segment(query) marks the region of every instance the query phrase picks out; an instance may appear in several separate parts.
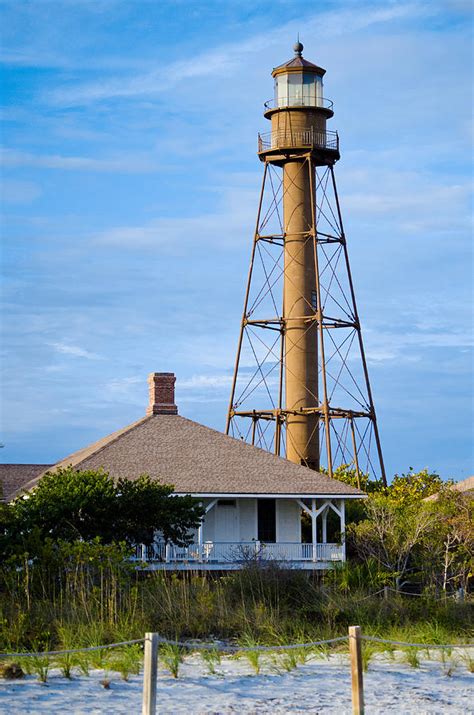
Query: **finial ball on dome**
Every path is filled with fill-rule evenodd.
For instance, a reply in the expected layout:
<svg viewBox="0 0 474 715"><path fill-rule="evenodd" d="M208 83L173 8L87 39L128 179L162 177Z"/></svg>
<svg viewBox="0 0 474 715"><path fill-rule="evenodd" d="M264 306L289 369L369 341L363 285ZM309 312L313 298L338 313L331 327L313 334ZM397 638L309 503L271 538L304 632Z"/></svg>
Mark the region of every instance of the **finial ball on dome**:
<svg viewBox="0 0 474 715"><path fill-rule="evenodd" d="M293 48L296 54L296 55L301 56L304 48L303 44L298 39Z"/></svg>

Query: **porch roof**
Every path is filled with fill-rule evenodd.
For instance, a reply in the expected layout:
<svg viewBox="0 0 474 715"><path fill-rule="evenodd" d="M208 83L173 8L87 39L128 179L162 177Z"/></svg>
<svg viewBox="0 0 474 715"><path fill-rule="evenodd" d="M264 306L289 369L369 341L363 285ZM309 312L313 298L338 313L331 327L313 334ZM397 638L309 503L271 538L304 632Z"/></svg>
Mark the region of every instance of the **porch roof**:
<svg viewBox="0 0 474 715"><path fill-rule="evenodd" d="M151 414L61 460L47 471L53 471L70 465L79 470L104 468L113 478L123 477L135 479L144 473L165 483L174 485L176 494L188 493L205 496L227 495L304 496L327 496L355 498L365 496L360 490L277 456L176 414ZM25 485L25 489L34 488L42 474Z"/></svg>

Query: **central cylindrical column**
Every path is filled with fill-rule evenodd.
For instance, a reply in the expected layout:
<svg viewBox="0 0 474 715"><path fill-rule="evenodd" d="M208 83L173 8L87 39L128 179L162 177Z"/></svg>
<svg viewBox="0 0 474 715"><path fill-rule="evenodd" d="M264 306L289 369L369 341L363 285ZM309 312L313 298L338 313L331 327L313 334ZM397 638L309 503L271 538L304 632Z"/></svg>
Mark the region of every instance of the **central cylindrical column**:
<svg viewBox="0 0 474 715"><path fill-rule="evenodd" d="M314 168L305 159L287 161L283 167L283 206L285 239L284 244L284 303L285 337L285 370L286 410L296 410L318 406L318 331L316 321L307 320L316 313L317 299L313 239L310 233L313 227L310 173ZM287 416L287 459L299 464L305 464L314 469L319 469L319 415L301 413Z"/></svg>

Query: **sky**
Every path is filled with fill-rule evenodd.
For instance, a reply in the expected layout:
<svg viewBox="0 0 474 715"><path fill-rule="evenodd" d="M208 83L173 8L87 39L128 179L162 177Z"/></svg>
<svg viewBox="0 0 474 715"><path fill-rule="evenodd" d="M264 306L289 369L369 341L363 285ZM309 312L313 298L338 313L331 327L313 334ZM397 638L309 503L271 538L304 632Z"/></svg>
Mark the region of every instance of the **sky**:
<svg viewBox="0 0 474 715"><path fill-rule="evenodd" d="M2 96L2 262L1 375L3 462L51 463L144 415L149 371L175 371L180 414L220 430L224 429L262 171L256 152L257 131L268 131L262 103L273 95L272 68L290 59L298 31L305 48L304 57L326 68L325 95L334 101L335 115L327 127L340 131L341 156L336 173L375 404L388 476L426 467L448 478L462 479L474 473L472 322L473 263L470 212L472 137L472 3L461 0L408 1L218 0L8 0L0 1Z"/></svg>

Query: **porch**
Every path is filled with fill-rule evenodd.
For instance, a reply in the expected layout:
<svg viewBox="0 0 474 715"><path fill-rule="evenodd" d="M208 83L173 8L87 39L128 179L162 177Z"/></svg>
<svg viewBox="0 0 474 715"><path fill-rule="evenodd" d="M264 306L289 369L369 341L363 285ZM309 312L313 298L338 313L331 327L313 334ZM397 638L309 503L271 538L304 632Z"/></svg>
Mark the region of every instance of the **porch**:
<svg viewBox="0 0 474 715"><path fill-rule="evenodd" d="M332 543L266 543L258 541L242 542L210 542L193 543L185 547L162 543L155 543L149 546L141 545L136 549L134 560L140 563L145 563L147 570L234 570L251 563L265 563L276 562L283 567L314 570L331 568L332 564L344 561L344 550L342 544Z"/></svg>
<svg viewBox="0 0 474 715"><path fill-rule="evenodd" d="M192 541L187 547L165 542L158 537L151 545L139 545L136 549L134 559L139 567L148 570L237 570L249 563L266 563L273 562L288 568L319 570L331 568L336 562L345 562L345 499L319 498L290 498L286 496L245 497L240 495L230 499L228 494L202 500L205 511L200 527L192 534Z"/></svg>

